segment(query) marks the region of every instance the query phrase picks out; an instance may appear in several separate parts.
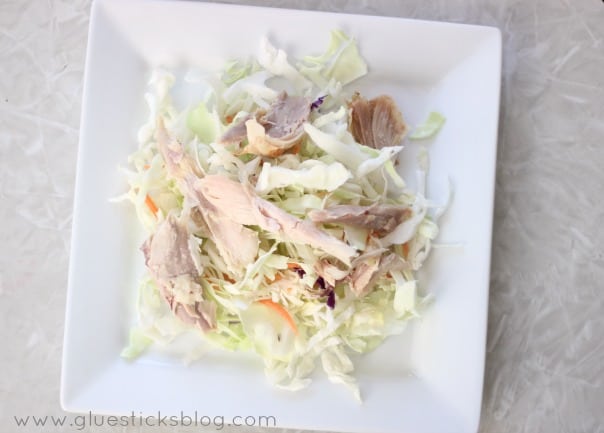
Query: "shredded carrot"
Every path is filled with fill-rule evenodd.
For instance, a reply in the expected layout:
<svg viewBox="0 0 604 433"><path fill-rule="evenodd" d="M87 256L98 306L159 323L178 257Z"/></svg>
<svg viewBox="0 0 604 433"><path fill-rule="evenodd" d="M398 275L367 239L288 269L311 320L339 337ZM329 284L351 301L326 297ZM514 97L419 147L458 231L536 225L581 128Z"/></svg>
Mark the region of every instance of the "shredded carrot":
<svg viewBox="0 0 604 433"><path fill-rule="evenodd" d="M270 285L271 284L279 281L283 279L283 276L280 274L275 274L275 276L272 280L267 277L265 277L265 282Z"/></svg>
<svg viewBox="0 0 604 433"><path fill-rule="evenodd" d="M144 170L148 170L150 167L150 165L149 164L145 164L143 167Z"/></svg>
<svg viewBox="0 0 604 433"><path fill-rule="evenodd" d="M228 282L231 283L235 283L235 280L233 279L225 273L223 273L223 279Z"/></svg>
<svg viewBox="0 0 604 433"><path fill-rule="evenodd" d="M298 154L300 152L301 148L301 147L300 143L297 143L297 144L292 147L291 146L290 153L294 154Z"/></svg>
<svg viewBox="0 0 604 433"><path fill-rule="evenodd" d="M300 267L298 263L288 262L287 265L288 269L293 270L299 269Z"/></svg>
<svg viewBox="0 0 604 433"><path fill-rule="evenodd" d="M299 334L298 329L292 317L284 307L279 304L274 302L270 299L263 299L258 301L260 303L272 309L277 313L284 319L285 319L288 324L297 336Z"/></svg>
<svg viewBox="0 0 604 433"><path fill-rule="evenodd" d="M402 246L403 252L404 257L407 258L409 253L409 245L408 243L404 243Z"/></svg>
<svg viewBox="0 0 604 433"><path fill-rule="evenodd" d="M225 118L226 123L228 124L232 123L232 122L234 118L234 116L232 115L227 115Z"/></svg>
<svg viewBox="0 0 604 433"><path fill-rule="evenodd" d="M151 212L155 215L156 215L159 209L155 203L148 194L147 194L145 198L145 203Z"/></svg>

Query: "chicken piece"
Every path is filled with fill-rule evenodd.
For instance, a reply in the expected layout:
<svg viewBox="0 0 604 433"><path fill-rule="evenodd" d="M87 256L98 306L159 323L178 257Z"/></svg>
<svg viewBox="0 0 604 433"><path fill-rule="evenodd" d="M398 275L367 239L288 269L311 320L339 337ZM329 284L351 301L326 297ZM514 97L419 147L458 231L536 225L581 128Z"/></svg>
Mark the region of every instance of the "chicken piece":
<svg viewBox="0 0 604 433"><path fill-rule="evenodd" d="M311 102L308 98L299 96L288 96L286 92L281 92L276 100L265 114L259 117L259 121L266 129L267 135L270 139L289 141L300 139L303 133L303 125L308 119L311 108Z"/></svg>
<svg viewBox="0 0 604 433"><path fill-rule="evenodd" d="M349 129L356 141L362 144L373 148L380 149L387 146L395 146L399 144L407 131L407 128L402 116L394 101L390 96L382 95L370 100L364 99L357 92L349 103L350 112L349 121Z"/></svg>
<svg viewBox="0 0 604 433"><path fill-rule="evenodd" d="M212 239L225 262L233 271L242 273L246 265L253 262L257 256L259 242L257 233L235 222L221 210L212 205L196 187L198 181L201 174L192 158L185 154L183 147L176 139L169 135L160 117L157 127L158 148L164 158L169 176L177 181L179 187L188 200L195 204L205 223Z"/></svg>
<svg viewBox="0 0 604 433"><path fill-rule="evenodd" d="M318 276L322 277L325 282L331 286L335 286L337 282L345 279L349 274L350 270L343 270L332 264L326 260L319 260L314 264L314 269Z"/></svg>
<svg viewBox="0 0 604 433"><path fill-rule="evenodd" d="M162 117L159 117L157 121L156 136L158 148L166 164L166 168L169 176L179 182L179 186L186 192L187 188L185 181L189 181L202 175L201 170L193 159L185 153L182 144L175 138L169 134L166 128Z"/></svg>
<svg viewBox="0 0 604 433"><path fill-rule="evenodd" d="M199 208L197 203L185 198L181 215L181 220L186 221L188 230L192 234L201 238L207 238L211 236L209 228L200 209Z"/></svg>
<svg viewBox="0 0 604 433"><path fill-rule="evenodd" d="M380 258L378 257L373 257L358 264L352 272L350 279L350 287L353 293L355 293L357 297L365 296L372 288L374 282L378 279Z"/></svg>
<svg viewBox="0 0 604 433"><path fill-rule="evenodd" d="M225 176L214 174L197 180L194 187L197 195L203 197L207 202L207 206L216 211L226 213L229 219L241 225L257 225L257 217L252 208L251 201L242 184Z"/></svg>
<svg viewBox="0 0 604 433"><path fill-rule="evenodd" d="M256 196L254 200L255 207L263 217L264 229L267 230L275 226L279 226L278 233L284 238L294 243L307 244L337 258L345 264L350 265L352 258L357 255L355 248L319 229L308 220L302 220L284 211L271 203Z"/></svg>
<svg viewBox="0 0 604 433"><path fill-rule="evenodd" d="M313 210L308 213L308 217L315 223L336 223L369 229L375 233L378 237L382 237L390 233L403 222L411 217L412 212L409 208L401 206L385 205L375 204L370 206L339 205L321 210Z"/></svg>
<svg viewBox="0 0 604 433"><path fill-rule="evenodd" d="M203 271L200 261L196 241L188 232L186 227L177 220L173 215L169 215L159 226L156 232L141 247L145 257L145 262L151 274L158 286L161 294L170 307L171 311L184 322L196 326L205 331L216 328L216 307L214 303L203 299L202 288L196 280Z"/></svg>
<svg viewBox="0 0 604 433"><path fill-rule="evenodd" d="M192 304L175 303L164 293L162 293L169 304L174 315L187 324L195 326L205 331L215 329L216 327L216 306L215 302L207 301L203 301Z"/></svg>
<svg viewBox="0 0 604 433"><path fill-rule="evenodd" d="M236 273L242 274L248 264L253 263L258 253L259 243L258 234L254 231L233 220L227 213L217 208L209 202L205 196L196 189L197 198L200 204L200 208L211 234L211 238L215 244L221 256L229 267Z"/></svg>
<svg viewBox="0 0 604 433"><path fill-rule="evenodd" d="M260 110L253 115L245 117L232 127L219 139L219 143L226 144L240 143L247 137L248 143L241 152L273 157L283 154L288 149L299 143L304 134L303 124L307 121L311 110L311 101L304 97L289 97L286 92L282 92L269 108L268 111Z"/></svg>
<svg viewBox="0 0 604 433"><path fill-rule="evenodd" d="M245 122L247 133L248 144L240 151L241 155L246 153L271 157L275 157L284 153L289 147L293 147L297 142L297 138L290 141L276 140L270 138L266 131L267 129L254 118L253 118Z"/></svg>
<svg viewBox="0 0 604 433"><path fill-rule="evenodd" d="M307 244L337 258L347 265L350 265L352 257L356 256L356 249L314 226L310 221L300 219L291 215L278 207L256 195L251 186L241 184L221 175L209 175L197 181L196 189L206 197L209 202L238 224L259 226L263 230L278 234L284 239L296 243Z"/></svg>
<svg viewBox="0 0 604 433"><path fill-rule="evenodd" d="M379 257L369 257L365 260L360 262L354 269L350 277L350 287L353 293L358 297L362 297L371 292L377 280L391 270L400 267L404 266L402 259L398 256L392 253L387 253Z"/></svg>
<svg viewBox="0 0 604 433"><path fill-rule="evenodd" d="M234 144L238 144L242 142L247 136L247 131L246 122L253 117L250 115L246 115L240 120L233 124L221 137L218 141L221 144L225 145Z"/></svg>
<svg viewBox="0 0 604 433"><path fill-rule="evenodd" d="M156 231L143 245L142 249L145 256L145 262L150 271L152 276L157 279L167 279L177 277L181 275L199 275L202 271L199 259L199 253L196 249L185 227L180 224L172 214L158 226Z"/></svg>

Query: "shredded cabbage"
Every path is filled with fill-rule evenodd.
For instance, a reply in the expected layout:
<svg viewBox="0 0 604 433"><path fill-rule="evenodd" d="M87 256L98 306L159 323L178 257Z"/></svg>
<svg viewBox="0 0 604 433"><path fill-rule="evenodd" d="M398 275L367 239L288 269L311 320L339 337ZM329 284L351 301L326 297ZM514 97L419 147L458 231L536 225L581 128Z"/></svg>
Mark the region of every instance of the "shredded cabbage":
<svg viewBox="0 0 604 433"><path fill-rule="evenodd" d="M418 125L409 138L413 140L417 140L429 138L433 136L441 129L445 122L445 117L441 114L437 112L430 112L428 118L422 124Z"/></svg>
<svg viewBox="0 0 604 433"><path fill-rule="evenodd" d="M138 149L131 154L123 171L130 190L118 199L131 201L141 224L152 238L170 215L183 222L190 236L187 247L195 255L197 293L189 293L190 274L160 279L150 270L139 286L137 301L137 320L122 355L126 359L136 358L150 346L177 347L188 363L215 347L227 350L254 350L264 361L266 375L275 386L293 391L310 385L309 377L319 363L331 382L346 385L360 402L361 394L354 375L351 353L367 353L389 336L402 333L408 320L421 315L431 296L425 295L415 273L426 259L439 232L438 221L447 205L435 207L425 196L425 177L428 170L427 153L422 154L418 169L420 188L415 192L405 188L405 181L394 167L403 145L373 149L356 142L349 130L349 84L368 72L354 39L339 31L333 31L328 49L321 56L306 56L298 63L289 60L286 52L263 39L256 59L228 61L219 77L198 76L179 85L204 85L210 90L195 103L177 107L170 92L178 79L167 70L153 71L146 96L150 116L138 132ZM243 185L256 218L266 218L263 226L251 224L239 227L258 241L255 259L238 270L229 266L214 232L221 226L199 222L211 208L196 202L200 180L212 174ZM274 157L241 154L241 146L219 144L221 135L239 122L267 111L282 91L307 98L310 103L320 97L324 103L314 106L302 125L303 136L296 146ZM376 235L376 228L348 222L313 224L308 217L309 212L340 206L395 206L410 213L386 235ZM357 295L350 289L357 263L376 261L383 254L396 254L403 266L378 275L366 295ZM186 303L188 299L215 304L215 327L205 332L179 319L171 309L170 302ZM158 144L158 118L162 119L167 131L182 145L183 156L172 146L178 170L185 159L191 172L171 173ZM340 263L320 248L323 241L355 251L352 268ZM426 123L417 128L411 138L427 138L438 131L445 119L432 112ZM309 237L320 236L321 242L288 242L279 230L305 230ZM247 205L240 200L220 215L223 220ZM330 285L324 272L346 275ZM275 209L286 214L275 218ZM166 290L174 297L167 303Z"/></svg>
<svg viewBox="0 0 604 433"><path fill-rule="evenodd" d="M204 103L200 103L195 109L191 110L187 118L187 126L196 136L202 143L209 143L214 142L221 131L222 126L216 113L210 113Z"/></svg>
<svg viewBox="0 0 604 433"><path fill-rule="evenodd" d="M325 53L318 56L305 56L299 66L300 71L314 81L320 88L324 88L328 86L331 79L343 86L367 74L367 65L360 55L355 41L340 30L333 30L331 33L330 43Z"/></svg>
<svg viewBox="0 0 604 433"><path fill-rule="evenodd" d="M153 340L146 335L141 329L137 327L133 327L130 331L129 338L129 345L121 351L121 356L127 359L132 359L138 357L153 342Z"/></svg>
<svg viewBox="0 0 604 433"><path fill-rule="evenodd" d="M258 63L275 76L279 76L285 78L294 84L294 85L299 92L310 87L311 83L295 68L287 61L287 53L283 50L275 48L269 41L267 37L261 39L260 50L258 58Z"/></svg>
<svg viewBox="0 0 604 433"><path fill-rule="evenodd" d="M334 191L352 177L352 174L341 164L337 162L326 164L320 161L314 160L306 160L299 165L299 168L295 169L284 168L277 166L273 166L267 162L263 164L256 186L256 190L260 193L264 193L273 189L296 185L302 188L319 190Z"/></svg>

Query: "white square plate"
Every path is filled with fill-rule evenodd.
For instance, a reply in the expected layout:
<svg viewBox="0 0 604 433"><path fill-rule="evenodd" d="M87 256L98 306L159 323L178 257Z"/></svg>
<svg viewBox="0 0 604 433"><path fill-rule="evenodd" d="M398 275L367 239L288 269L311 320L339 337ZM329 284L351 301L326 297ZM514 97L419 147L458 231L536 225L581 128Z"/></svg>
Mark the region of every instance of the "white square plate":
<svg viewBox="0 0 604 433"><path fill-rule="evenodd" d="M152 413L160 408L163 413L198 412L208 416L275 415L278 427L359 432L469 433L478 430L484 363L501 58L501 32L493 28L379 17L234 6L189 2L96 0L92 6L77 175L62 374L61 403L66 411L106 414ZM132 320L131 301L142 270L142 258L138 249L143 237L131 208L109 203L107 199L124 191L125 183L117 169L135 147L136 130L146 117L143 97L150 68L159 65L174 67L190 64L204 70L218 70L226 60L255 54L261 37L267 35L294 56L322 52L333 28L340 28L356 38L370 69L369 75L354 85L369 97L385 92L395 97L409 125L420 123L432 109L446 115L447 125L429 145L431 157L429 197L443 201L448 177L454 186L455 197L443 221L441 242L463 242L463 248L436 249L421 274L421 284L437 298L421 322L358 362L357 375L365 402L359 406L344 387L331 384L321 375L305 390L294 394L274 389L266 382L260 362L238 354L216 353L186 368L180 361L145 356L130 364L119 358ZM415 145L411 144L401 153L403 173L413 173Z"/></svg>

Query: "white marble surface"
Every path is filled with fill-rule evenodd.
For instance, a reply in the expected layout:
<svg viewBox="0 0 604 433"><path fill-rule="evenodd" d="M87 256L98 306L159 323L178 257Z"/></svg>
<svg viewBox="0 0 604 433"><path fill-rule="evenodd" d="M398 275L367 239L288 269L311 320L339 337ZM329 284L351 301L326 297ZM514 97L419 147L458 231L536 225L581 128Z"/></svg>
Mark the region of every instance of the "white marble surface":
<svg viewBox="0 0 604 433"><path fill-rule="evenodd" d="M278 1L242 0L238 3L422 18L498 26L503 31L504 51L501 119L499 141L487 356L481 433L604 432L604 245L602 190L604 182L604 3L599 0L450 0L424 1L284 0ZM58 400L67 268L83 70L90 3L86 0L0 0L0 275L0 314L4 321L0 331L4 347L0 360L0 431L74 431L49 428L16 428L13 415L62 415ZM86 431L148 431L137 427L86 429ZM200 429L180 428L172 431L192 432ZM229 431L261 431L240 428Z"/></svg>

